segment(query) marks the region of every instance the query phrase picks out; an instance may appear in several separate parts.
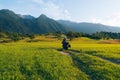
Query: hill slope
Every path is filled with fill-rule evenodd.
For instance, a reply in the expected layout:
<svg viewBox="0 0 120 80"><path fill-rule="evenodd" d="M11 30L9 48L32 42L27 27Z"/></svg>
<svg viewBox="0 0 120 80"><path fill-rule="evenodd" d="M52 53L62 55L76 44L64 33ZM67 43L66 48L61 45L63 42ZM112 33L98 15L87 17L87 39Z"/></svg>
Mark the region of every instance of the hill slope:
<svg viewBox="0 0 120 80"><path fill-rule="evenodd" d="M67 26L76 32L81 32L88 33L92 33L104 31L109 32L120 32L120 28L118 27L110 26L99 24L88 23L82 22L84 23L79 23L68 21L63 20L59 20L57 21L65 26Z"/></svg>
<svg viewBox="0 0 120 80"><path fill-rule="evenodd" d="M0 10L0 30L4 32L10 31L11 32L16 32L21 33L19 32L23 33L28 32L28 30L25 24L23 23L22 18L21 19L18 15L11 11L4 9L2 10Z"/></svg>
<svg viewBox="0 0 120 80"><path fill-rule="evenodd" d="M99 32L103 31L110 32L120 32L120 28L118 27L109 26L100 24L86 23L79 23L67 21L62 20L56 21L50 18L49 18L43 14L41 15L37 18L34 17L30 15L23 15L17 14L12 11L5 9L1 10L0 11L0 31L5 32L23 33L27 34L28 33L38 34L43 33L58 32L58 31L61 32L66 32L71 30L72 31L78 32L91 33Z"/></svg>
<svg viewBox="0 0 120 80"><path fill-rule="evenodd" d="M2 10L0 10L0 31L4 32L8 32L23 33L33 33L37 34L41 33L56 32L58 31L63 32L67 32L67 29L69 28L67 28L56 21L52 19L51 19L46 16L42 14L40 17L36 18L33 17L29 15L22 15L24 16L16 14L12 11L5 9Z"/></svg>

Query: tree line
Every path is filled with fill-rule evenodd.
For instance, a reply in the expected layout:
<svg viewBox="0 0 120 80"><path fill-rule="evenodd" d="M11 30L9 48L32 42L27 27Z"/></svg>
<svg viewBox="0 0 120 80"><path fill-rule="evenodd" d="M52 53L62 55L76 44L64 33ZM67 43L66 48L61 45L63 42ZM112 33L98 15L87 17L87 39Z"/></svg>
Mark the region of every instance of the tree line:
<svg viewBox="0 0 120 80"><path fill-rule="evenodd" d="M76 32L68 31L70 32L66 33L67 37L71 40L75 38L82 37L87 37L93 39L102 39L106 40L111 39L120 39L120 33L106 32L98 32L91 34L84 33L80 32Z"/></svg>
<svg viewBox="0 0 120 80"><path fill-rule="evenodd" d="M84 33L80 32L76 32L70 31L66 33L63 33L59 31L58 32L52 33L48 33L44 34L45 36L51 34L58 37L58 38L62 36L60 35L66 35L68 39L69 38L71 40L75 38L83 37L87 37L93 39L98 39L96 40L101 39L107 40L110 39L120 39L120 33L106 32L98 32L91 34ZM6 32L7 33L1 32L0 33L0 38L8 38L12 40L13 41L17 41L23 39L27 37L31 39L34 39L37 34L26 34L20 33L22 34L18 33ZM41 35L40 33L39 35Z"/></svg>
<svg viewBox="0 0 120 80"><path fill-rule="evenodd" d="M11 39L13 41L18 41L28 37L28 38L33 39L35 38L35 34L27 34L19 33L7 32L0 32L0 38L4 38Z"/></svg>

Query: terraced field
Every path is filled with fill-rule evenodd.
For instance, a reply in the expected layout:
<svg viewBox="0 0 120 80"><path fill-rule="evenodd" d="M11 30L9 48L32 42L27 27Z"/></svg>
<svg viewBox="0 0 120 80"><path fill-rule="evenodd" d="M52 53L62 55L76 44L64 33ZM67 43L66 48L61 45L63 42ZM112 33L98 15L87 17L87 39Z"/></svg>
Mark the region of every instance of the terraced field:
<svg viewBox="0 0 120 80"><path fill-rule="evenodd" d="M53 38L45 38L42 37L38 38L34 41L28 41L27 39L22 41L10 43L6 43L0 44L0 80L120 80L120 51L120 45L118 44L104 44L100 43L99 45L99 41L87 39L85 38L76 39L70 42L72 47L71 48L70 50L66 51L62 50L61 47L61 40L60 40ZM68 53L70 55L61 54L60 51Z"/></svg>

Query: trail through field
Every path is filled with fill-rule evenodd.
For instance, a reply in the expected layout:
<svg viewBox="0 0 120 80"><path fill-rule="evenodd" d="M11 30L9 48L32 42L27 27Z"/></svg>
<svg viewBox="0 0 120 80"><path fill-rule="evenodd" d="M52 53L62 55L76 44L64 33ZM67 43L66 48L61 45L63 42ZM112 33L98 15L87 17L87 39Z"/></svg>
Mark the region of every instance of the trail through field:
<svg viewBox="0 0 120 80"><path fill-rule="evenodd" d="M60 51L61 54L69 56L73 56L72 55L71 53L80 54L80 52L74 50L71 50L67 51ZM99 56L95 56L98 57L104 60L114 63L118 65L120 65L120 60L113 60L107 59Z"/></svg>
<svg viewBox="0 0 120 80"><path fill-rule="evenodd" d="M58 52L62 53L61 54L70 56L73 62L73 65L88 76L89 78L89 80L98 80L100 79L105 80L118 79L119 76L120 78L119 73L120 67L118 66L116 65L118 64L113 64L113 63L98 56L90 55L91 54L86 54L73 50L62 50ZM111 76L112 75L114 76ZM112 77L109 77L110 76Z"/></svg>
<svg viewBox="0 0 120 80"><path fill-rule="evenodd" d="M70 53L62 51L60 51L61 54L71 56Z"/></svg>
<svg viewBox="0 0 120 80"><path fill-rule="evenodd" d="M120 65L120 59L119 54L117 54L111 55L113 54L100 53L96 51L88 51L90 52L86 52L86 54L98 57L106 61L108 61L118 65Z"/></svg>
<svg viewBox="0 0 120 80"><path fill-rule="evenodd" d="M120 60L116 60L108 59L103 57L95 56L98 57L104 60L111 62L120 66Z"/></svg>
<svg viewBox="0 0 120 80"><path fill-rule="evenodd" d="M81 53L76 51L70 50L68 51L58 51L62 54L64 55L73 56L69 53L75 52L73 53L79 54Z"/></svg>

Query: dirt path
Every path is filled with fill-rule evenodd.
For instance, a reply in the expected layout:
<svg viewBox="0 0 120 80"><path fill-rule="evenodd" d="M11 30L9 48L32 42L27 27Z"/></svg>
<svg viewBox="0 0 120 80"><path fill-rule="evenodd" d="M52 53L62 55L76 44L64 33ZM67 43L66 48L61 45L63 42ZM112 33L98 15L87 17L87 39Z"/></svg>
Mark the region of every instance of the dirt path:
<svg viewBox="0 0 120 80"><path fill-rule="evenodd" d="M77 54L79 54L81 53L77 51L73 51L69 50L71 51L59 51L60 53L64 55L71 56L72 58L72 54L71 53L73 52ZM116 64L120 66L120 60L113 60L115 61L107 59L97 56L95 57L98 57L102 59Z"/></svg>
<svg viewBox="0 0 120 80"><path fill-rule="evenodd" d="M59 51L61 54L71 56L70 53L62 51Z"/></svg>
<svg viewBox="0 0 120 80"><path fill-rule="evenodd" d="M74 51L58 51L62 54L64 55L73 56L69 53L75 52L73 53L79 54L81 53Z"/></svg>

